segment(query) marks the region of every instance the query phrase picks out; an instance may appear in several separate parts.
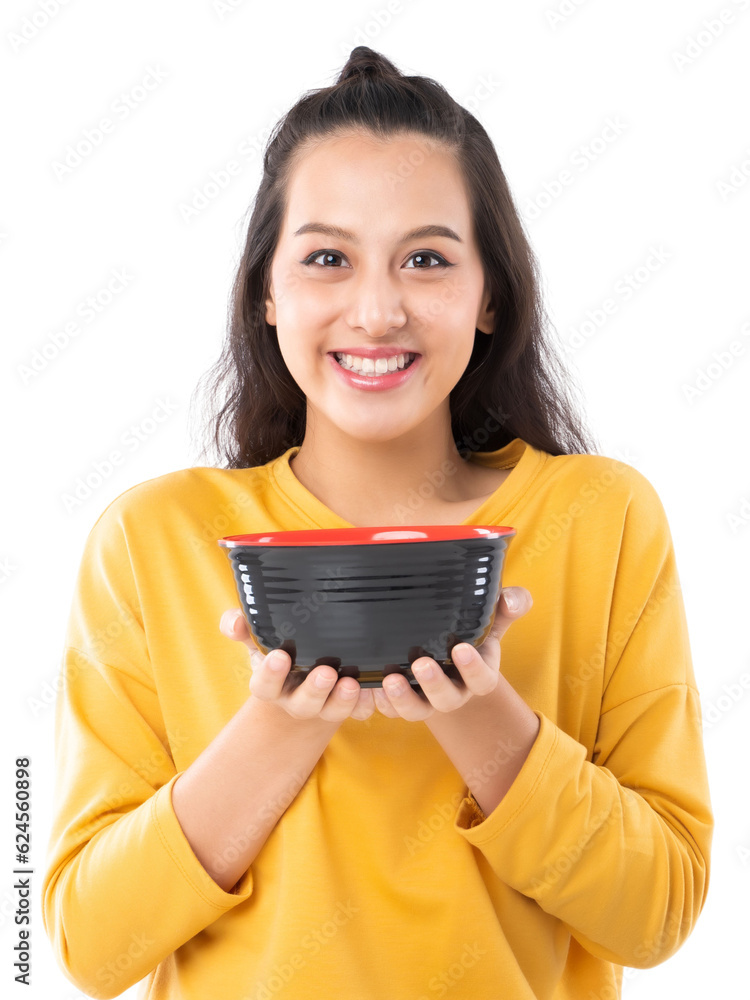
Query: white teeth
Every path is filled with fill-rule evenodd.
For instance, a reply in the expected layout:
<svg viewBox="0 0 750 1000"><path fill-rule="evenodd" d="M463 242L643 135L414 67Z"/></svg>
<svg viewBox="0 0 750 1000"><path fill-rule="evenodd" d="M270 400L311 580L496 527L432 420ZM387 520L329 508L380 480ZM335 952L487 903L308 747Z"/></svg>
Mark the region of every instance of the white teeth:
<svg viewBox="0 0 750 1000"><path fill-rule="evenodd" d="M372 377L377 377L382 374L402 369L415 359L415 355L411 353L401 354L387 358L380 358L374 359L348 354L335 353L335 356L339 364L346 369L359 372Z"/></svg>

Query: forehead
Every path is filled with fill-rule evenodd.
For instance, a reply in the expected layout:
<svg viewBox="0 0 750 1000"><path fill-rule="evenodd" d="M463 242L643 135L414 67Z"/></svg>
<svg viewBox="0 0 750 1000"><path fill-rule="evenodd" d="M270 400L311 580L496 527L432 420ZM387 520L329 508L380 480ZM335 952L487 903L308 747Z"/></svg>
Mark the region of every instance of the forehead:
<svg viewBox="0 0 750 1000"><path fill-rule="evenodd" d="M463 177L455 157L446 147L420 135L399 135L384 140L368 134L349 134L309 144L300 151L291 172L287 194L285 232L287 237L303 224L312 220L337 224L356 233L400 233L408 228L427 223L441 223L459 231L463 239L469 240L471 226L470 207Z"/></svg>

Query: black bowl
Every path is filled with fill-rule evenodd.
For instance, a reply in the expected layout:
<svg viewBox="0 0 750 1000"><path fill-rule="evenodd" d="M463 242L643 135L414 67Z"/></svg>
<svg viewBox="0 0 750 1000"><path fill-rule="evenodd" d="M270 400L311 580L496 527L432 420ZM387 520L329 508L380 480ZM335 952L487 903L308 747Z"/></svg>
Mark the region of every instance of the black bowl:
<svg viewBox="0 0 750 1000"><path fill-rule="evenodd" d="M478 648L490 632L501 590L501 577L506 549L516 531L509 526L427 526L318 529L229 536L217 540L230 558L240 601L253 638L264 654L275 647L287 650L293 662L286 689L299 685L315 666L328 663L342 676L354 676L362 687L380 687L387 673L402 673L416 690L421 691L410 665L421 656L433 657L449 677L462 684L461 675L450 657L453 646L464 641Z"/></svg>

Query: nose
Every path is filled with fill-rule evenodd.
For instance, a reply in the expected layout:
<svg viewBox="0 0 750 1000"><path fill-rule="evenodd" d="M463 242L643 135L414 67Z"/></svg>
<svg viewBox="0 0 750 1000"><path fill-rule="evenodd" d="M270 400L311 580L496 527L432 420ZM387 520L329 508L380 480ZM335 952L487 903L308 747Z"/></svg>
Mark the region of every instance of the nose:
<svg viewBox="0 0 750 1000"><path fill-rule="evenodd" d="M346 313L346 319L352 329L365 332L370 337L379 338L394 334L407 323L407 315L403 300L403 289L398 281L387 274L372 267L362 272L350 286L351 301Z"/></svg>

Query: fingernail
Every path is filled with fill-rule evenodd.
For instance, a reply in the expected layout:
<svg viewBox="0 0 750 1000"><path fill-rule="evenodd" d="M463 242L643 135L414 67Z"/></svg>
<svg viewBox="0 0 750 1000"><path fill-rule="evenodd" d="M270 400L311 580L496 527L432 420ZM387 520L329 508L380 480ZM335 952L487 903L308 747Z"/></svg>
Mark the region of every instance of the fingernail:
<svg viewBox="0 0 750 1000"><path fill-rule="evenodd" d="M281 671L285 667L283 653L273 650L268 654L267 663L271 671Z"/></svg>
<svg viewBox="0 0 750 1000"><path fill-rule="evenodd" d="M519 607L519 603L517 595L511 591L503 591L503 593L507 609L512 613L515 613Z"/></svg>
<svg viewBox="0 0 750 1000"><path fill-rule="evenodd" d="M473 647L470 647L466 644L461 644L456 646L455 646L451 652L451 656L455 663L459 665L467 665L471 660Z"/></svg>
<svg viewBox="0 0 750 1000"><path fill-rule="evenodd" d="M429 662L421 662L421 663L413 665L413 671L415 671L419 678L429 680L434 677L434 669Z"/></svg>

